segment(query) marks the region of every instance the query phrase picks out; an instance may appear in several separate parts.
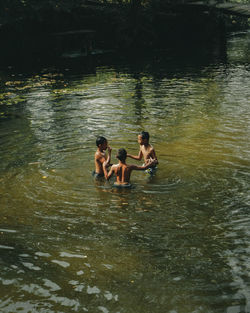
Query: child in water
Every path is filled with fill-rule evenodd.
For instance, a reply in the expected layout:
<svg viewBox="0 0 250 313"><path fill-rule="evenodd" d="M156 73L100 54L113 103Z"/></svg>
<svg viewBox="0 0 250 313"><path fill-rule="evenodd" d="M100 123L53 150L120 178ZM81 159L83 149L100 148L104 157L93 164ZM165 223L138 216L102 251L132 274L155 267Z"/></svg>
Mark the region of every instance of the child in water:
<svg viewBox="0 0 250 313"><path fill-rule="evenodd" d="M156 169L156 165L159 163L154 149L152 145L150 144L149 143L149 133L145 131L142 131L138 136L138 142L140 146L140 150L139 151L138 156L130 155L132 154L127 154L127 157L129 157L136 160L141 160L143 156L144 160L144 164L147 165L150 160L154 161L152 166L149 167L149 172L152 173Z"/></svg>
<svg viewBox="0 0 250 313"><path fill-rule="evenodd" d="M113 186L120 187L129 187L131 186L130 181L130 176L132 171L135 170L145 170L150 167L154 165L155 161L151 160L150 160L146 163L148 164L143 166L131 165L126 164L127 153L125 149L121 148L122 149L119 149L116 157L118 158L119 162L120 163L112 165L110 170L107 174L107 169L108 159L105 163L104 167L104 174L106 179L109 180L114 173L116 176L116 181Z"/></svg>
<svg viewBox="0 0 250 313"><path fill-rule="evenodd" d="M106 138L101 136L98 136L96 140L97 151L95 153L95 171L93 172L93 176L96 178L100 178L104 177L104 167L110 167L111 153L112 150L110 146L108 146L108 142ZM108 148L108 156L106 156L106 152L105 152Z"/></svg>

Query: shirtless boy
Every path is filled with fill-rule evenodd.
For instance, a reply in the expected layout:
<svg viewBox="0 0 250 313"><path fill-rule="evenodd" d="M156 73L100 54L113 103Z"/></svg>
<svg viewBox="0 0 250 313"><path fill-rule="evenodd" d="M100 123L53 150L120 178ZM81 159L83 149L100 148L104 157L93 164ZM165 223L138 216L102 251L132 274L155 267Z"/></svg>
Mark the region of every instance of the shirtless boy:
<svg viewBox="0 0 250 313"><path fill-rule="evenodd" d="M132 171L135 170L145 170L154 164L155 161L151 160L148 161L147 165L141 166L134 165L130 165L126 164L127 153L125 149L121 148L122 149L119 149L116 157L118 158L119 162L118 164L113 164L108 174L107 172L107 168L108 167L104 166L104 174L106 179L109 180L114 173L116 176L116 183L114 183L114 186L119 187L129 187L131 186L130 181L130 176Z"/></svg>
<svg viewBox="0 0 250 313"><path fill-rule="evenodd" d="M152 160L154 161L154 165L149 168L155 168L158 163L158 159L157 159L155 151L152 145L150 144L149 143L149 133L144 131L142 131L138 136L138 142L140 146L140 150L139 151L138 156L130 155L132 154L127 154L127 157L129 157L136 160L141 160L143 156L144 160L144 165L148 164L149 161Z"/></svg>
<svg viewBox="0 0 250 313"><path fill-rule="evenodd" d="M101 136L98 136L96 140L97 151L95 153L95 172L94 170L93 175L95 178L99 178L104 177L104 166L106 167L110 166L111 154L112 149L108 146L108 142L106 138ZM106 154L105 152L108 148L108 155L106 158Z"/></svg>

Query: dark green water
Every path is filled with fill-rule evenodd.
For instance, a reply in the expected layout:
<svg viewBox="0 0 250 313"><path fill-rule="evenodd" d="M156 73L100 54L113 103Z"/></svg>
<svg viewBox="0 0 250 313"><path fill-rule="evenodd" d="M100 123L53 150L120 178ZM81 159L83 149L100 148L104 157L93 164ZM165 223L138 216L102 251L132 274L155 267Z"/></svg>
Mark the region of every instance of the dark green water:
<svg viewBox="0 0 250 313"><path fill-rule="evenodd" d="M127 63L99 66L93 75L67 69L45 68L33 75L11 69L0 72L0 211L0 312L26 312L157 313L243 313L250 313L250 194L249 190L250 80L249 53L250 33L232 35L228 40L227 59L206 64L190 61L189 56L181 58L161 55L159 62L148 59L136 66ZM150 179L144 172L132 173L133 188L129 190L116 190L108 183L93 181L91 175L94 165L95 139L97 135L105 135L113 149L113 163L116 150L123 146L132 154L138 153L137 133L143 130L149 131L160 163L156 175ZM128 159L129 163L141 163Z"/></svg>

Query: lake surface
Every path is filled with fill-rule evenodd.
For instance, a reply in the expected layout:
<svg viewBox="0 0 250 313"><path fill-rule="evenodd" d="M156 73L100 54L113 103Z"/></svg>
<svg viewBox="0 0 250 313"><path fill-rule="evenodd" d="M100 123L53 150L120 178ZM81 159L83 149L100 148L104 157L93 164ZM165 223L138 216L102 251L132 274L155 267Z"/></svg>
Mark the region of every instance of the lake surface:
<svg viewBox="0 0 250 313"><path fill-rule="evenodd" d="M250 162L249 157L250 111L250 32L232 34L228 39L226 59L217 58L206 62L198 52L195 56L183 54L172 56L164 52L132 63L125 59L112 61L108 64L95 66L88 72L82 63L75 67L50 67L31 72L10 68L0 72L0 208L1 212L0 233L0 312L26 312L157 313L250 313ZM131 179L134 188L127 190L118 190L112 187L112 182L94 181L91 175L94 168L95 138L99 135L105 136L113 149L112 161L116 162L115 155L118 148L125 147L130 154L138 154L137 134L143 130L149 131L159 162L157 173L152 178L143 172L133 172ZM129 158L127 163L142 164Z"/></svg>

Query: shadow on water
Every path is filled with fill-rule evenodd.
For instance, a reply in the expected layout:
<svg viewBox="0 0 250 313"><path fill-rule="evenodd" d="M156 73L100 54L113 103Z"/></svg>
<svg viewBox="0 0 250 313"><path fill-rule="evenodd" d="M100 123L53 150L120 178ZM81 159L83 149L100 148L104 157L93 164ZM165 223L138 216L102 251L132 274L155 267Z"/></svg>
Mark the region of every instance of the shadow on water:
<svg viewBox="0 0 250 313"><path fill-rule="evenodd" d="M194 41L191 38L190 41L170 41L167 48L161 49L154 48L146 49L133 49L120 51L118 50L98 50L98 52L85 56L78 56L73 51L68 53L68 57L63 57L63 54L55 55L44 52L38 55L33 55L24 51L18 57L0 58L0 68L4 69L8 68L13 68L26 73L38 71L46 67L59 69L57 70L69 69L76 73L94 73L97 66L111 66L124 67L124 65L129 65L129 72L133 71L137 72L141 70L160 74L164 69L166 64L174 69L177 64L181 68L186 66L199 65L206 65L215 62L219 60L224 62L227 56L226 49L227 42L226 41L218 45L208 43L204 46L204 42Z"/></svg>

